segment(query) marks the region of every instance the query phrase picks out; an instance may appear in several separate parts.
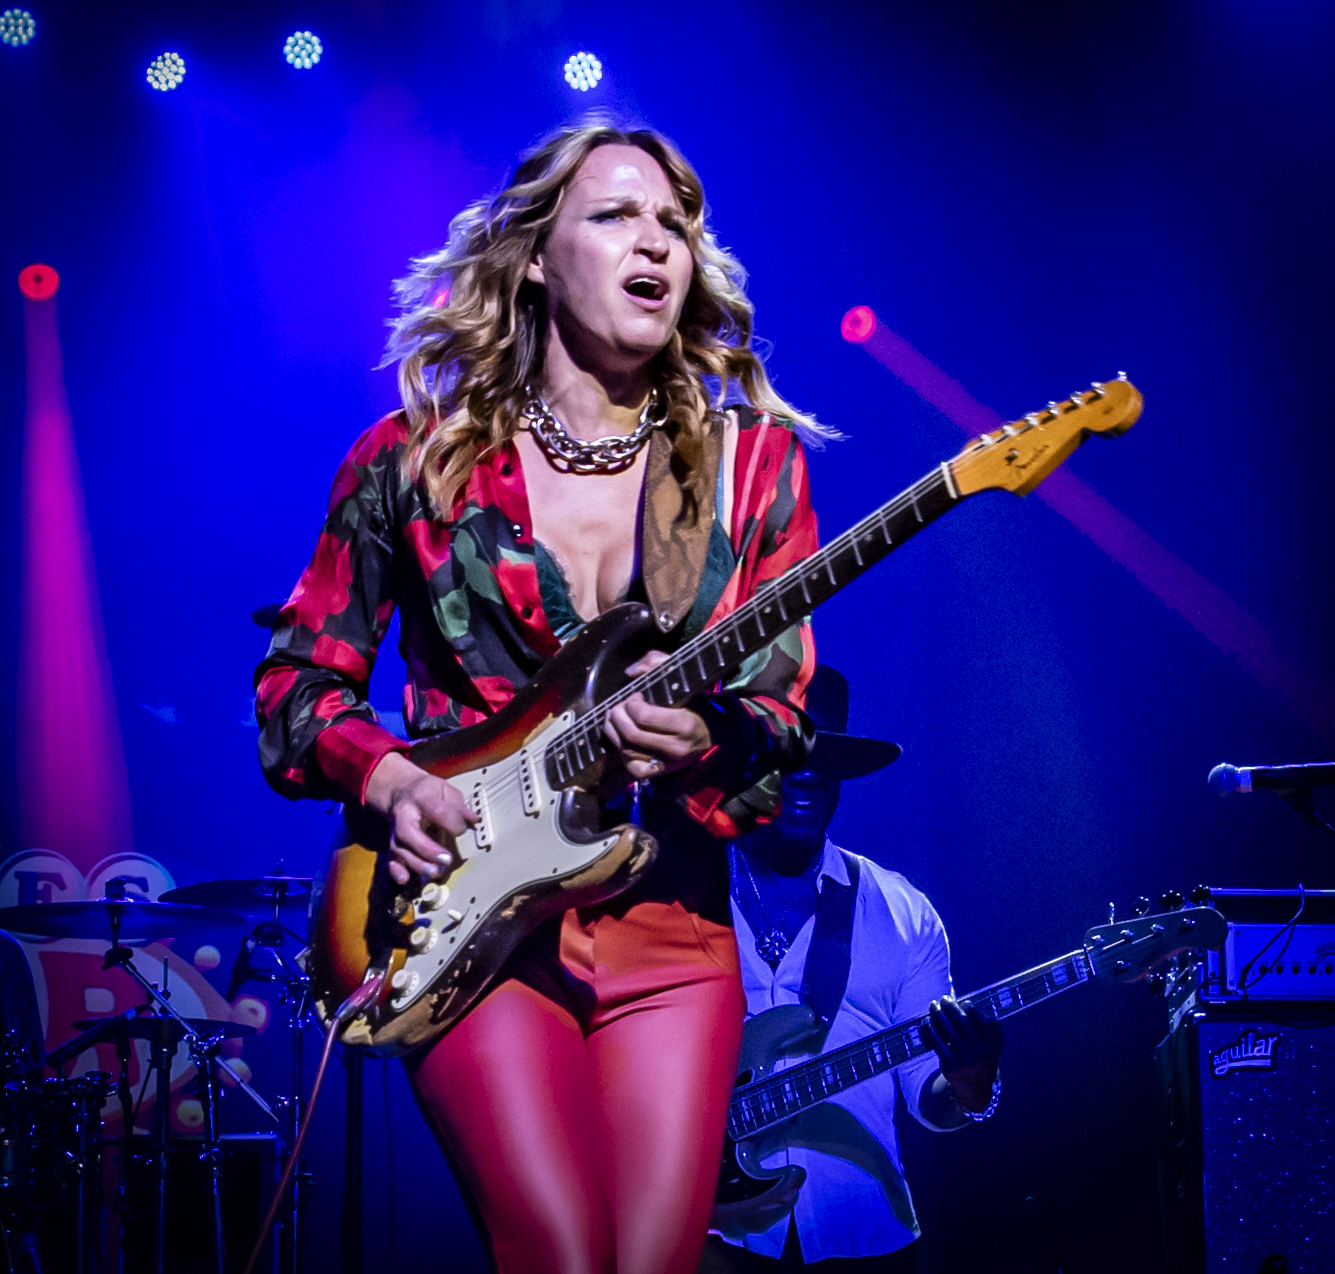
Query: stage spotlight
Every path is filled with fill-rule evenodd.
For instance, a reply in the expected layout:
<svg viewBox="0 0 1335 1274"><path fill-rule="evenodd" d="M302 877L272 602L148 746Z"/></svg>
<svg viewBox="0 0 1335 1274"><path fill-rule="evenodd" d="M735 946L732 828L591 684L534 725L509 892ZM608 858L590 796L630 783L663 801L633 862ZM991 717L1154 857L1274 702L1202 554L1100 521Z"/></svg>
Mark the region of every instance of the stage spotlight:
<svg viewBox="0 0 1335 1274"><path fill-rule="evenodd" d="M177 88L185 78L186 66L182 57L174 52L168 52L159 56L149 65L146 75L147 83L156 90L165 92Z"/></svg>
<svg viewBox="0 0 1335 1274"><path fill-rule="evenodd" d="M0 16L0 41L12 47L17 47L25 45L32 40L35 34L35 20L30 12L22 9L6 9Z"/></svg>
<svg viewBox="0 0 1335 1274"><path fill-rule="evenodd" d="M590 52L580 51L571 56L564 65L564 77L569 86L585 93L596 86L602 77L602 62Z"/></svg>
<svg viewBox="0 0 1335 1274"><path fill-rule="evenodd" d="M24 268L18 276L19 287L24 296L33 301L44 301L55 295L59 285L59 275L52 267L39 263L33 263Z"/></svg>
<svg viewBox="0 0 1335 1274"><path fill-rule="evenodd" d="M322 42L310 30L300 30L287 37L283 50L286 61L296 69L310 69L320 61L322 54Z"/></svg>
<svg viewBox="0 0 1335 1274"><path fill-rule="evenodd" d="M846 312L841 322L841 334L847 342L861 344L867 342L875 332L877 325L877 320L873 311L868 306L855 306Z"/></svg>

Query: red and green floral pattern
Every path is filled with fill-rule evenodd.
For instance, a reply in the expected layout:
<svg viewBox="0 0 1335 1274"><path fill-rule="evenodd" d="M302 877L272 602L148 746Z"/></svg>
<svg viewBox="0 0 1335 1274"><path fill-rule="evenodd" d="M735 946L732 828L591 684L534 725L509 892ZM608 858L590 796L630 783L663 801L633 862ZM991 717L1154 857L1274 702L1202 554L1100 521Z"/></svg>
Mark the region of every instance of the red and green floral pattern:
<svg viewBox="0 0 1335 1274"><path fill-rule="evenodd" d="M504 705L560 647L543 611L533 550L532 527L522 468L511 444L476 465L447 522L434 515L424 484L403 477L406 424L398 412L382 419L356 442L335 476L326 521L310 563L279 616L270 651L256 672L261 764L272 787L286 796L360 801L374 766L390 751L406 751L408 745L382 727L365 696L377 651L397 607L407 674L403 695L404 721L411 738L468 727ZM799 763L810 743L809 724L800 710L816 657L808 623L785 632L720 689L765 729L769 740L768 770L758 777L753 764L745 776L715 747L692 772L677 778L678 799L692 818L717 836L731 836L752 819L770 817L778 808L777 768ZM736 566L708 620L712 625L819 546L803 448L786 421L741 408L730 535Z"/></svg>

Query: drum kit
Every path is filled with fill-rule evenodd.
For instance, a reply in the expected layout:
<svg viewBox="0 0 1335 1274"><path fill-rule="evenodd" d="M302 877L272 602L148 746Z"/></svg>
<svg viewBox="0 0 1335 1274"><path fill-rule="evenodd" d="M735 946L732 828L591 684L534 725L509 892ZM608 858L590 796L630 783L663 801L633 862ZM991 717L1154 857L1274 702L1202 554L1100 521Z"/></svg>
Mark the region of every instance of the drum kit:
<svg viewBox="0 0 1335 1274"><path fill-rule="evenodd" d="M289 925L305 923L312 880L275 874L257 879L211 881L171 890L154 902L127 890L124 880L112 879L103 898L0 908L0 929L20 936L106 941L103 968L120 968L143 992L144 1004L119 1015L73 1022L79 1033L42 1057L12 1032L0 1036L0 1230L10 1269L65 1269L82 1274L151 1274L188 1269L217 1274L242 1267L259 1218L225 1218L224 1145L219 1123L220 1084L225 1078L249 1098L284 1145L292 1145L302 1116L302 1034L312 1017L308 979L295 956L306 940ZM186 1017L173 1006L166 961L159 981L148 977L132 958L136 944L245 928L226 996L232 1002L245 982L270 982L286 1005L292 1064L290 1092L270 1106L222 1051L226 1041L253 1034L256 1027L242 1022ZM209 1235L190 1234L190 1255L174 1252L180 1175L172 1167L181 1155L192 1155L204 1164ZM173 1060L183 1047L194 1065L196 1093L202 1113L202 1141L171 1136L170 1115ZM298 1172L281 1216L281 1235L258 1270L299 1269L302 1174ZM131 1058L136 1041L147 1042L149 1062L138 1097L156 1080L152 1133L135 1133L138 1103L131 1087ZM119 1074L93 1070L67 1078L66 1069L85 1050L114 1043ZM121 1113L118 1136L106 1140L102 1110L113 1100ZM57 1078L40 1078L46 1066Z"/></svg>

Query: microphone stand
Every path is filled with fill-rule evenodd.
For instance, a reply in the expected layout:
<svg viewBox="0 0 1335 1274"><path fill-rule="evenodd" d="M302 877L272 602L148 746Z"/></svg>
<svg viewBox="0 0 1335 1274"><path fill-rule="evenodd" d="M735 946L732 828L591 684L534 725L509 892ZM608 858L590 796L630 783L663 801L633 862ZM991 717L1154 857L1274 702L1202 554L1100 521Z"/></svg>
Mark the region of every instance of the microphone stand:
<svg viewBox="0 0 1335 1274"><path fill-rule="evenodd" d="M1335 836L1335 827L1316 812L1314 805L1314 793L1311 787L1300 788L1276 789L1276 794L1307 824L1320 827L1330 835Z"/></svg>

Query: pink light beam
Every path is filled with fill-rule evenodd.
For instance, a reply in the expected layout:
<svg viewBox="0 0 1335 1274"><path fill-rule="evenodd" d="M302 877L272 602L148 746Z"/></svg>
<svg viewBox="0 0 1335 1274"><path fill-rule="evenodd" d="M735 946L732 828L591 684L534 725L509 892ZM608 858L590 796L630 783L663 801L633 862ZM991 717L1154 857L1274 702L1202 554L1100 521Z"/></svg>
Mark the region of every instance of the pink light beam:
<svg viewBox="0 0 1335 1274"><path fill-rule="evenodd" d="M17 740L18 830L21 847L42 847L64 855L85 872L107 855L133 848L127 772L112 687L73 428L65 393L55 297L59 276L47 266L31 266L19 277L23 300L26 359L26 415L22 464L20 624Z"/></svg>
<svg viewBox="0 0 1335 1274"><path fill-rule="evenodd" d="M1182 559L1176 556L1069 470L1057 469L1035 490L1035 496L1074 526L1123 567L1158 600L1182 618L1328 741L1335 741L1335 688L1282 651L1270 630ZM915 349L909 342L880 323L869 306L857 306L845 313L840 330L845 339L862 347L920 397L970 435L989 432L1006 423L998 413L973 398L966 389Z"/></svg>

